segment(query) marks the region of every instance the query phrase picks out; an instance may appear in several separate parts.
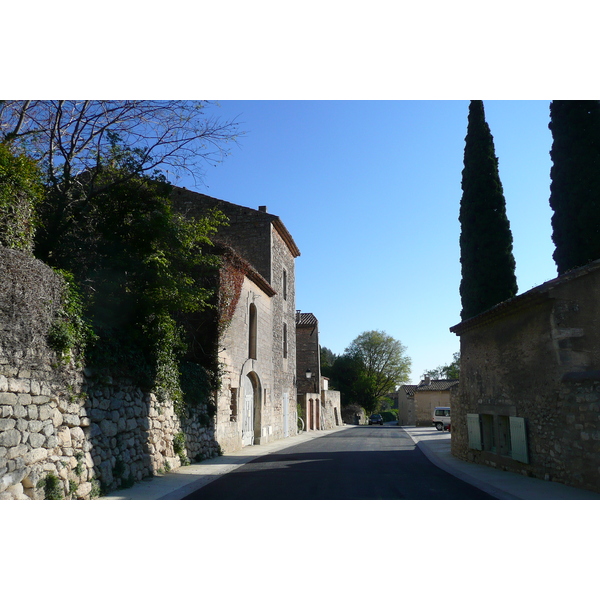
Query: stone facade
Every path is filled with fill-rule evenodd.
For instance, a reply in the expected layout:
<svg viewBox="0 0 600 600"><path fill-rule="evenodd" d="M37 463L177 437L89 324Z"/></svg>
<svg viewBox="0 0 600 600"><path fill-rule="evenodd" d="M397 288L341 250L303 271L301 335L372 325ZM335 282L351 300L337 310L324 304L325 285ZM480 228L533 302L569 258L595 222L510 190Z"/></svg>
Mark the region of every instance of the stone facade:
<svg viewBox="0 0 600 600"><path fill-rule="evenodd" d="M428 427L432 426L432 419L434 408L440 406L447 407L451 407L451 390L459 385L457 380L432 380L426 376L413 391L415 415L415 425L418 427Z"/></svg>
<svg viewBox="0 0 600 600"><path fill-rule="evenodd" d="M403 426L416 426L416 416L414 392L418 385L406 384L399 387L398 391L393 394L397 397L398 411L398 425Z"/></svg>
<svg viewBox="0 0 600 600"><path fill-rule="evenodd" d="M216 412L214 420L205 407L188 408L185 417L178 417L170 400L158 402L154 395L140 390L128 380L115 380L78 366L74 357L63 360L46 345L47 333L61 305L62 281L49 267L21 253L0 248L0 345L0 499L46 497L51 483L53 496L85 499L180 466L182 460L199 460L252 443L261 444L297 433L296 345L295 326L295 259L300 253L289 233L279 218L266 212L266 206L257 211L175 188L174 205L185 214L200 215L215 205L229 217L231 224L217 235L219 243L229 242L233 245L223 252L224 267L220 272L220 284L227 268L234 275L233 296L224 299L218 336L222 386L216 394Z"/></svg>
<svg viewBox="0 0 600 600"><path fill-rule="evenodd" d="M312 313L297 312L295 329L297 344L297 363L298 399L303 411L305 430L331 429L342 424L341 407L341 395L339 391L329 390L328 385L329 380L320 374L320 351L318 321Z"/></svg>
<svg viewBox="0 0 600 600"><path fill-rule="evenodd" d="M50 480L57 497L86 499L98 494L180 466L182 458L199 459L215 456L219 452L212 425L204 407L191 411L186 419L179 419L168 401L159 403L152 394L145 393L127 381L113 381L109 376L97 377L89 370L85 371L71 358L64 360L48 347L46 341L48 330L60 307L63 281L46 265L21 253L0 247L0 270L3 274L0 284L0 464L0 499L43 499L47 492L43 484ZM182 432L185 436L183 448L177 452L173 442Z"/></svg>
<svg viewBox="0 0 600 600"><path fill-rule="evenodd" d="M461 459L600 492L600 260L546 283L451 328L461 340L461 366L460 385L452 397L452 453Z"/></svg>
<svg viewBox="0 0 600 600"><path fill-rule="evenodd" d="M227 452L249 444L262 444L297 433L295 303L295 260L300 253L293 239L279 218L268 213L265 206L255 210L176 187L172 196L175 208L185 216L202 216L208 209L217 208L227 216L229 224L219 230L215 237L218 242L229 246L248 267L246 275L253 273L253 280L245 277L243 289L230 326L222 338L220 358L224 365L224 385L219 395L216 426L217 440ZM248 352L250 335L256 335L256 354ZM256 328L252 334L251 322L256 323Z"/></svg>

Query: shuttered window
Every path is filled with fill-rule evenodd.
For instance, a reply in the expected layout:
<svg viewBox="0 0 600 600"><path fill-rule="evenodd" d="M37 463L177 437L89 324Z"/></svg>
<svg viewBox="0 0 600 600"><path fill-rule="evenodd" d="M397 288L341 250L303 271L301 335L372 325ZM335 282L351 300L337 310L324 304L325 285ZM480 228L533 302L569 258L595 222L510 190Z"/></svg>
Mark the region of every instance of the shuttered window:
<svg viewBox="0 0 600 600"><path fill-rule="evenodd" d="M482 448L481 434L481 430L479 414L467 414L468 447L472 449L481 450Z"/></svg>
<svg viewBox="0 0 600 600"><path fill-rule="evenodd" d="M512 458L520 462L528 464L529 462L526 429L525 419L521 417L516 417L510 416L510 432L512 451Z"/></svg>

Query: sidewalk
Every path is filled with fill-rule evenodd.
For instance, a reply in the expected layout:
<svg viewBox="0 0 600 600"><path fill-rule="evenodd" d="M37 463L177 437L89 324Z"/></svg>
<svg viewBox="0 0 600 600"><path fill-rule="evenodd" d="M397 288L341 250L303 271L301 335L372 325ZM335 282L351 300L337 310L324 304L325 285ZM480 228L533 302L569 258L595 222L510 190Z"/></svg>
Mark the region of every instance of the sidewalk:
<svg viewBox="0 0 600 600"><path fill-rule="evenodd" d="M345 426L340 426L332 430L303 432L299 435L278 440L265 445L258 445L248 446L237 452L206 460L197 464L181 467L176 471L154 477L150 480L137 483L131 488L123 490L117 490L99 498L99 500L179 500L210 483L219 477L230 472L260 456L264 456L295 445L342 430Z"/></svg>
<svg viewBox="0 0 600 600"><path fill-rule="evenodd" d="M460 479L501 500L600 500L600 494L576 488L555 482L550 482L460 460L451 455L450 446L451 433L447 432L439 432L433 427L416 428L412 427L402 427L432 463Z"/></svg>
<svg viewBox="0 0 600 600"><path fill-rule="evenodd" d="M450 432L439 432L433 427L418 428L412 427L402 427L432 463L460 479L476 487L501 500L600 500L600 494L582 490L554 482L549 482L462 461L452 456L450 452ZM258 457L267 455L353 426L339 426L333 430L304 432L300 435L275 441L266 445L248 446L237 452L207 460L200 463L182 467L175 472L164 474L136 484L130 489L114 491L98 500L176 500L181 499L225 474L230 472Z"/></svg>

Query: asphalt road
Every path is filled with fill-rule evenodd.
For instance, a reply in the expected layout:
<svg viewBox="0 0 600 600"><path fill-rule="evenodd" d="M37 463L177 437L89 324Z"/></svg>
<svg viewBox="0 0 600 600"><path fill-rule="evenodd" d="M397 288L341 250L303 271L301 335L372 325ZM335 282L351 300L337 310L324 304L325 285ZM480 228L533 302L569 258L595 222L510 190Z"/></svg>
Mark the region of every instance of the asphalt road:
<svg viewBox="0 0 600 600"><path fill-rule="evenodd" d="M432 464L418 448L407 433L395 426L362 426L350 428L258 458L221 477L188 496L186 500L406 500L470 500L493 499L490 495L458 479Z"/></svg>

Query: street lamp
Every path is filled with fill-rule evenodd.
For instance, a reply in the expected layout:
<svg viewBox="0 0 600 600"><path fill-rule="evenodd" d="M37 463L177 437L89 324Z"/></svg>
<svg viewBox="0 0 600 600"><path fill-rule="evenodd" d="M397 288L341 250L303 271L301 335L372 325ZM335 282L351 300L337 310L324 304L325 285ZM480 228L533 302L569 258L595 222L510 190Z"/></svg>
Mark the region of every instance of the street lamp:
<svg viewBox="0 0 600 600"><path fill-rule="evenodd" d="M306 377L307 379L311 379L312 375L310 368L307 368L306 373Z"/></svg>

